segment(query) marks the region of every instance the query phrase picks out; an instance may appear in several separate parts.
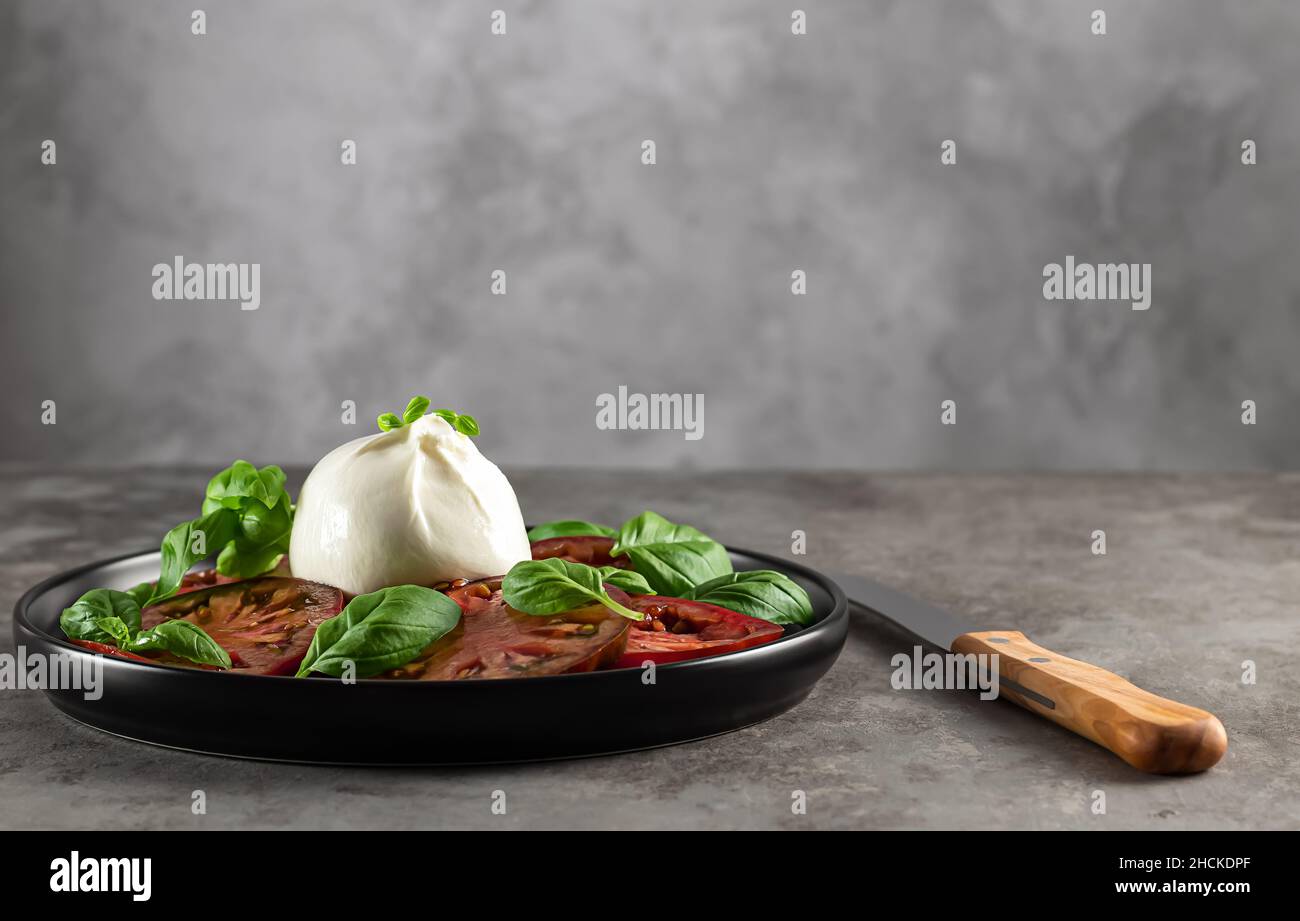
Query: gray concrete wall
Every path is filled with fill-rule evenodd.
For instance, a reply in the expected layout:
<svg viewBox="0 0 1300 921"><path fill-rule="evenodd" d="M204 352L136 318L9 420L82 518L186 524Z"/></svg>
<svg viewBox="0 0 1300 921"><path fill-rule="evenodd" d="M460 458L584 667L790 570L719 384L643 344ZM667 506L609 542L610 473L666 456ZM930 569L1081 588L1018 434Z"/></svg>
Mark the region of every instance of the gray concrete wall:
<svg viewBox="0 0 1300 921"><path fill-rule="evenodd" d="M918 0L903 2L563 0L556 2L84 2L4 2L0 7L0 303L3 319L0 457L81 462L308 462L418 391L480 417L484 451L505 464L1003 469L1296 468L1300 330L1300 5L1288 3ZM1065 258L1152 263L1153 305L1143 313L1116 302L1046 302L1042 267ZM196 262L260 262L262 307L245 313L234 302L153 300L151 268L180 254ZM595 398L623 384L635 391L704 393L705 433L598 431ZM940 426L941 400L957 400L957 426ZM790 10L807 10L808 35L791 35ZM490 271L507 270L508 294L490 294ZM1107 35L1092 35L1089 13L1107 8ZM340 164L342 139L357 140L358 164ZM340 403L357 401L359 425L341 425ZM507 35L490 35L489 14L507 10ZM808 294L790 294L791 270L808 272ZM1242 400L1258 402L1258 425L1240 424ZM190 34L194 7L207 10L207 35ZM1257 141L1258 165L1241 165L1240 143ZM957 164L940 165L940 143L957 141ZM41 425L41 401L56 401L57 425ZM639 162L644 138L657 141L657 164ZM57 141L57 164L39 162L44 139Z"/></svg>

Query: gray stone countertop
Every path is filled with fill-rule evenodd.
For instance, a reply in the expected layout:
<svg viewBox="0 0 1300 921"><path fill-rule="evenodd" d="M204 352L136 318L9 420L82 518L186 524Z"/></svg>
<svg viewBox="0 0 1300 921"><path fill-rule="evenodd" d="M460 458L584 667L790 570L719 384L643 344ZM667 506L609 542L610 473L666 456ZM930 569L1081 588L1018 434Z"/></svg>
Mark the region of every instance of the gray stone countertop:
<svg viewBox="0 0 1300 921"><path fill-rule="evenodd" d="M910 638L865 612L855 610L844 654L803 704L767 723L714 739L652 751L568 762L459 769L371 769L248 762L166 750L101 734L61 716L38 691L0 690L0 826L8 828L864 828L1068 829L1300 828L1300 475L941 475L829 473L665 473L549 470L511 473L528 519L579 517L616 523L646 507L697 526L733 545L790 556L792 530L807 532L806 563L818 569L861 573L972 616L999 614L1045 647L1111 669L1154 692L1209 709L1225 723L1231 744L1223 762L1202 776L1166 778L1141 775L1102 749L1006 702L982 703L971 693L895 691L890 687L890 657L911 647ZM39 580L75 565L155 545L168 527L195 513L206 473L179 469L56 470L0 466L0 618L0 652L13 653L10 616L17 596ZM191 814L191 791L207 793L207 815ZM1091 553L1093 530L1107 532L1107 555ZM508 812L492 814L492 791L507 791ZM807 815L791 812L794 790L806 792ZM1098 789L1106 794L1106 814L1091 811ZM1246 661L1254 662L1256 683L1242 682Z"/></svg>

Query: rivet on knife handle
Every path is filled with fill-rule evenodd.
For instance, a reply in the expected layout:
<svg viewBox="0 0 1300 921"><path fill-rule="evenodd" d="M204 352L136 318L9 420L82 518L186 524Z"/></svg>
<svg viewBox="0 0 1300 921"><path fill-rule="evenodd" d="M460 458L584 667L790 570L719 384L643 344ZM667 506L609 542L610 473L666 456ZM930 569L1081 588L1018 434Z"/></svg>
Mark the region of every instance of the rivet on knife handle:
<svg viewBox="0 0 1300 921"><path fill-rule="evenodd" d="M1058 655L1031 642L1017 631L985 631L962 634L950 646L954 654L998 654L1000 677L1033 693L1026 695L1003 683L1000 694L1112 751L1134 767L1147 772L1165 774L1193 773L1206 770L1220 760L1227 747L1227 735L1219 719L1206 711L1157 696L1100 667ZM1035 697L1046 698L1053 706L1046 706Z"/></svg>

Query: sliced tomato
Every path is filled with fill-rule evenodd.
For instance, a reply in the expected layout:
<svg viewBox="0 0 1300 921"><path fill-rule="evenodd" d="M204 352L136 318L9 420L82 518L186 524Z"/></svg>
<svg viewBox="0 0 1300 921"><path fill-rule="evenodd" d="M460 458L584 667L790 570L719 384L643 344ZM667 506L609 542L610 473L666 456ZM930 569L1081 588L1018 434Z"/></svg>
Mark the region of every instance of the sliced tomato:
<svg viewBox="0 0 1300 921"><path fill-rule="evenodd" d="M780 625L706 603L653 595L631 596L628 606L646 616L644 620L632 623L625 652L614 667L638 667L644 662L667 663L718 655L758 646L779 639L785 632Z"/></svg>
<svg viewBox="0 0 1300 921"><path fill-rule="evenodd" d="M125 659L151 663L151 659L121 649L117 647L92 641L77 639L69 639L71 643L97 654L107 655Z"/></svg>
<svg viewBox="0 0 1300 921"><path fill-rule="evenodd" d="M462 607L462 620L454 630L431 645L415 661L384 674L380 677L429 680L510 678L590 671L612 665L624 651L631 622L597 603L557 615L533 616L508 607L502 598L500 578L475 581L447 592ZM623 604L631 599L612 587L608 592Z"/></svg>
<svg viewBox="0 0 1300 921"><path fill-rule="evenodd" d="M251 674L285 675L295 673L319 624L339 613L343 606L343 593L337 588L300 579L270 576L263 577L191 591L145 609L142 615L142 628L148 629L166 620L183 618L201 627L231 655L233 671ZM169 664L191 664L168 657Z"/></svg>
<svg viewBox="0 0 1300 921"><path fill-rule="evenodd" d="M183 576L176 594L183 594L223 584L228 584L239 580L219 574L215 568L188 573Z"/></svg>
<svg viewBox="0 0 1300 921"><path fill-rule="evenodd" d="M209 587L241 581L237 578L220 574L215 568L186 573L183 577L176 594L181 594ZM275 568L261 575L289 577L290 573L286 555Z"/></svg>
<svg viewBox="0 0 1300 921"><path fill-rule="evenodd" d="M630 560L625 556L614 558L610 553L615 543L614 539L600 536L571 536L550 538L531 543L532 555L533 560L557 558L598 567L611 565L620 568L630 568Z"/></svg>

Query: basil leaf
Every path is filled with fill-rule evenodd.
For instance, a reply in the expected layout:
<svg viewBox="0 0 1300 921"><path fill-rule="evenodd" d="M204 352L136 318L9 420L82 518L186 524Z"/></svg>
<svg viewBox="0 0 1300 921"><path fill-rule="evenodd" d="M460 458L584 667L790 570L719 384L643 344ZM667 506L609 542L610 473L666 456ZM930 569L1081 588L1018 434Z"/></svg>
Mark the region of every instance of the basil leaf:
<svg viewBox="0 0 1300 921"><path fill-rule="evenodd" d="M206 490L201 517L205 518L222 510L230 511L235 517L229 533L207 534L206 546L209 554L190 554L180 576L195 562L214 552L218 553L217 569L223 575L241 579L254 577L273 568L288 550L294 509L285 487L286 478L282 468L270 464L259 470L247 461L238 460L213 477ZM169 572L166 557L169 542L178 551L185 537L184 524L170 532L164 543L164 573ZM174 587L168 593L155 595L149 603L171 596ZM192 522L190 535L202 526ZM168 588L160 579L160 592Z"/></svg>
<svg viewBox="0 0 1300 921"><path fill-rule="evenodd" d="M288 552L293 520L292 506L286 493L282 493L277 506L269 509L259 503L251 503L242 511L234 539L223 548L217 562L217 569L221 574L241 579L254 577L274 568L282 556Z"/></svg>
<svg viewBox="0 0 1300 921"><path fill-rule="evenodd" d="M673 523L650 510L622 524L611 552L613 556L629 556L635 570L643 575L656 594L681 598L696 585L733 571L730 557L722 545L693 527Z"/></svg>
<svg viewBox="0 0 1300 921"><path fill-rule="evenodd" d="M136 604L141 609L145 606L145 602L151 597L154 589L154 583L145 581L138 584L129 589L125 592ZM139 625L137 622L136 626L137 630Z"/></svg>
<svg viewBox="0 0 1300 921"><path fill-rule="evenodd" d="M811 623L814 617L811 600L803 588L783 574L775 571L755 570L724 575L693 588L684 598L712 604L777 624L805 626Z"/></svg>
<svg viewBox="0 0 1300 921"><path fill-rule="evenodd" d="M634 571L611 566L604 566L599 569L602 582L607 585L611 585L631 594L653 594L652 590L644 576Z"/></svg>
<svg viewBox="0 0 1300 921"><path fill-rule="evenodd" d="M402 415L402 423L409 425L425 415L431 403L430 398L423 396L416 396L410 400Z"/></svg>
<svg viewBox="0 0 1300 921"><path fill-rule="evenodd" d="M118 616L97 618L95 622L96 626L110 635L114 643L123 649L131 642L132 632L126 623Z"/></svg>
<svg viewBox="0 0 1300 921"><path fill-rule="evenodd" d="M480 428L475 418L471 415L458 413L446 408L434 410L433 414L443 419L457 431L468 436L476 436L480 434Z"/></svg>
<svg viewBox="0 0 1300 921"><path fill-rule="evenodd" d="M401 415L389 412L381 414L377 419L377 424L381 431L386 432L409 425L419 420L428 412L431 401L426 396L416 396L411 399ZM445 408L433 410L433 414L443 419L455 430L468 436L476 436L480 434L479 424L473 416Z"/></svg>
<svg viewBox="0 0 1300 921"><path fill-rule="evenodd" d="M240 520L239 532L234 540L246 542L249 547L267 547L284 540L292 529L292 516L288 495L282 492L278 503L270 508L256 503L243 510Z"/></svg>
<svg viewBox="0 0 1300 921"><path fill-rule="evenodd" d="M247 461L237 460L229 467L215 475L210 481L205 491L204 515L218 506L239 510L245 506L245 500L253 499L270 509L276 506L285 492L286 475L281 468L275 465L269 465L259 470Z"/></svg>
<svg viewBox="0 0 1300 921"><path fill-rule="evenodd" d="M472 437L480 435L480 429L479 425L474 417L468 414L458 414L456 420L453 424L457 430L466 435Z"/></svg>
<svg viewBox="0 0 1300 921"><path fill-rule="evenodd" d="M60 627L69 638L116 645L118 638L100 622L118 621L127 628L128 637L140 629L141 617L141 607L131 594L111 589L94 589L82 595L73 605L62 612L60 618Z"/></svg>
<svg viewBox="0 0 1300 921"><path fill-rule="evenodd" d="M162 622L149 630L139 633L129 645L130 651L164 651L197 663L227 669L233 665L228 652L199 626L187 620L175 619Z"/></svg>
<svg viewBox="0 0 1300 921"><path fill-rule="evenodd" d="M61 615L60 625L69 637L113 645L125 650L138 651L163 650L196 662L228 668L232 665L229 656L208 634L195 624L182 620L166 621L147 631L140 632L141 620L140 606L130 593L107 589L95 589L85 594Z"/></svg>
<svg viewBox="0 0 1300 921"><path fill-rule="evenodd" d="M340 614L319 625L296 676L303 677L314 671L340 678L348 661L354 663L356 677L367 677L410 662L432 643L455 628L461 617L460 607L444 594L422 586L401 585L354 597Z"/></svg>
<svg viewBox="0 0 1300 921"><path fill-rule="evenodd" d="M226 546L218 557L216 568L220 574L237 580L249 579L267 572L275 568L283 557L285 552L282 548L257 548L241 551L237 542L232 542Z"/></svg>
<svg viewBox="0 0 1300 921"><path fill-rule="evenodd" d="M145 649L163 649L200 663L230 667L230 658L202 629L192 624L140 633L141 609L173 596L191 566L217 552L220 573L246 579L273 568L288 550L294 509L285 488L286 476L281 468L273 464L259 469L247 461L238 460L211 478L205 490L200 517L173 527L162 540L160 575L156 583L141 583L125 592L102 589L89 592L61 614L60 623L70 637Z"/></svg>
<svg viewBox="0 0 1300 921"><path fill-rule="evenodd" d="M591 536L616 537L618 532L607 526L581 520L559 520L539 525L530 530L527 535L528 541L533 542L557 537L578 536Z"/></svg>
<svg viewBox="0 0 1300 921"><path fill-rule="evenodd" d="M160 577L145 607L170 597L176 592L184 576L191 566L231 541L239 524L239 512L221 505L200 518L177 526L167 533L162 543L162 561ZM201 534L203 540L195 540Z"/></svg>
<svg viewBox="0 0 1300 921"><path fill-rule="evenodd" d="M643 615L627 608L610 597L605 590L602 571L586 565L555 558L523 561L514 565L504 578L502 585L503 598L510 607L527 614L541 616L556 614L597 602L618 614L633 620L643 620Z"/></svg>

